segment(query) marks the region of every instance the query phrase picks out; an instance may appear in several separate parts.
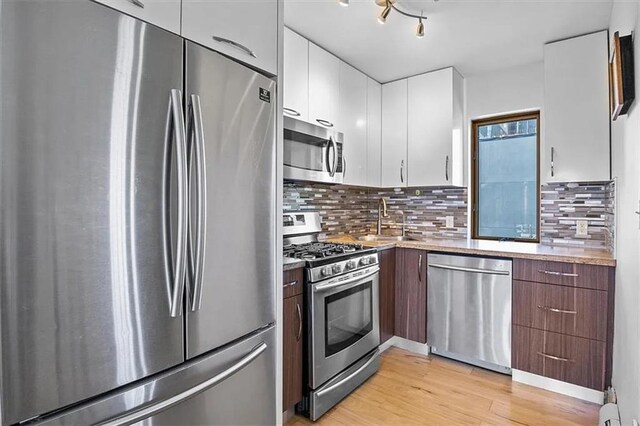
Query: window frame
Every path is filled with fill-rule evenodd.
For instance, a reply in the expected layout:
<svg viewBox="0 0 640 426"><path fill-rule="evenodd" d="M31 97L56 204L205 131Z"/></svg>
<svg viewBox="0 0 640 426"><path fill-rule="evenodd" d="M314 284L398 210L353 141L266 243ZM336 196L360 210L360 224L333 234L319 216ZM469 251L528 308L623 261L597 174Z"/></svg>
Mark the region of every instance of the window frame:
<svg viewBox="0 0 640 426"><path fill-rule="evenodd" d="M498 115L485 118L472 120L472 159L471 163L472 187L472 210L471 214L472 226L472 239L477 240L491 240L496 241L505 240L505 237L480 236L478 232L478 227L479 223L478 219L479 179L478 154L479 142L478 131L481 126L494 124L505 123L516 121L536 119L536 151L537 207L537 216L536 239L514 238L506 238L507 241L538 243L540 242L541 212L541 198L540 165L540 131L541 127L540 118L540 110L524 112Z"/></svg>

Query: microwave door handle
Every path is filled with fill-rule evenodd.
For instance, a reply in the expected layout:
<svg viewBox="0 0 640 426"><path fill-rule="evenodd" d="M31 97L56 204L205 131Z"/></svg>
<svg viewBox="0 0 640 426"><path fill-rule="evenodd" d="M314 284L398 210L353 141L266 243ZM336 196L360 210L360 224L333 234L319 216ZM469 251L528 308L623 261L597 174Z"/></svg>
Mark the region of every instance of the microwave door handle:
<svg viewBox="0 0 640 426"><path fill-rule="evenodd" d="M338 146L334 139L332 138L330 139L333 145L334 157L332 173L334 177L337 171L338 163L339 152L338 154Z"/></svg>

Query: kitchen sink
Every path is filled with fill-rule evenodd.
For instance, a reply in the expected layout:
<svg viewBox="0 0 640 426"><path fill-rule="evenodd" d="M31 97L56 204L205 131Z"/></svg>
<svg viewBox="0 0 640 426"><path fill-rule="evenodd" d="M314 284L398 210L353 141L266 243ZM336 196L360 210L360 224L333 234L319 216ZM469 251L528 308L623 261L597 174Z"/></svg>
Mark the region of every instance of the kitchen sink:
<svg viewBox="0 0 640 426"><path fill-rule="evenodd" d="M367 235L363 236L357 237L357 240L361 241L372 242L387 242L408 241L413 239L406 236L398 236L376 235Z"/></svg>

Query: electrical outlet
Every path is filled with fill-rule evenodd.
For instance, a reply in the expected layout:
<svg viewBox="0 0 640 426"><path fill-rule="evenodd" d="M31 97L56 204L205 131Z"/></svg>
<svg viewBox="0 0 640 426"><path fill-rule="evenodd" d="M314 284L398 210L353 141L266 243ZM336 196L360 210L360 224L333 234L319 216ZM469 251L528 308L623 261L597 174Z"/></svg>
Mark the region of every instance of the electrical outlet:
<svg viewBox="0 0 640 426"><path fill-rule="evenodd" d="M588 236L588 221L584 220L580 220L576 221L576 236L580 237L584 237Z"/></svg>
<svg viewBox="0 0 640 426"><path fill-rule="evenodd" d="M446 227L449 228L454 228L454 217L452 216L446 216Z"/></svg>

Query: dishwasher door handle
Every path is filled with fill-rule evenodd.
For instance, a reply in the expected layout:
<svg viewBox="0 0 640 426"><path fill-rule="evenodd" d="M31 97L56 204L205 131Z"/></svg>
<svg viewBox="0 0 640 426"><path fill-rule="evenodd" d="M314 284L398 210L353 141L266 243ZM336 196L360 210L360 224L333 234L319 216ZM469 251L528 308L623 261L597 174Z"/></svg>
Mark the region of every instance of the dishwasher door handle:
<svg viewBox="0 0 640 426"><path fill-rule="evenodd" d="M465 272L484 274L499 275L503 275L507 276L511 274L511 271L500 270L496 270L476 268L465 267L449 265L439 264L429 264L428 267L430 268L434 268L447 270Z"/></svg>

